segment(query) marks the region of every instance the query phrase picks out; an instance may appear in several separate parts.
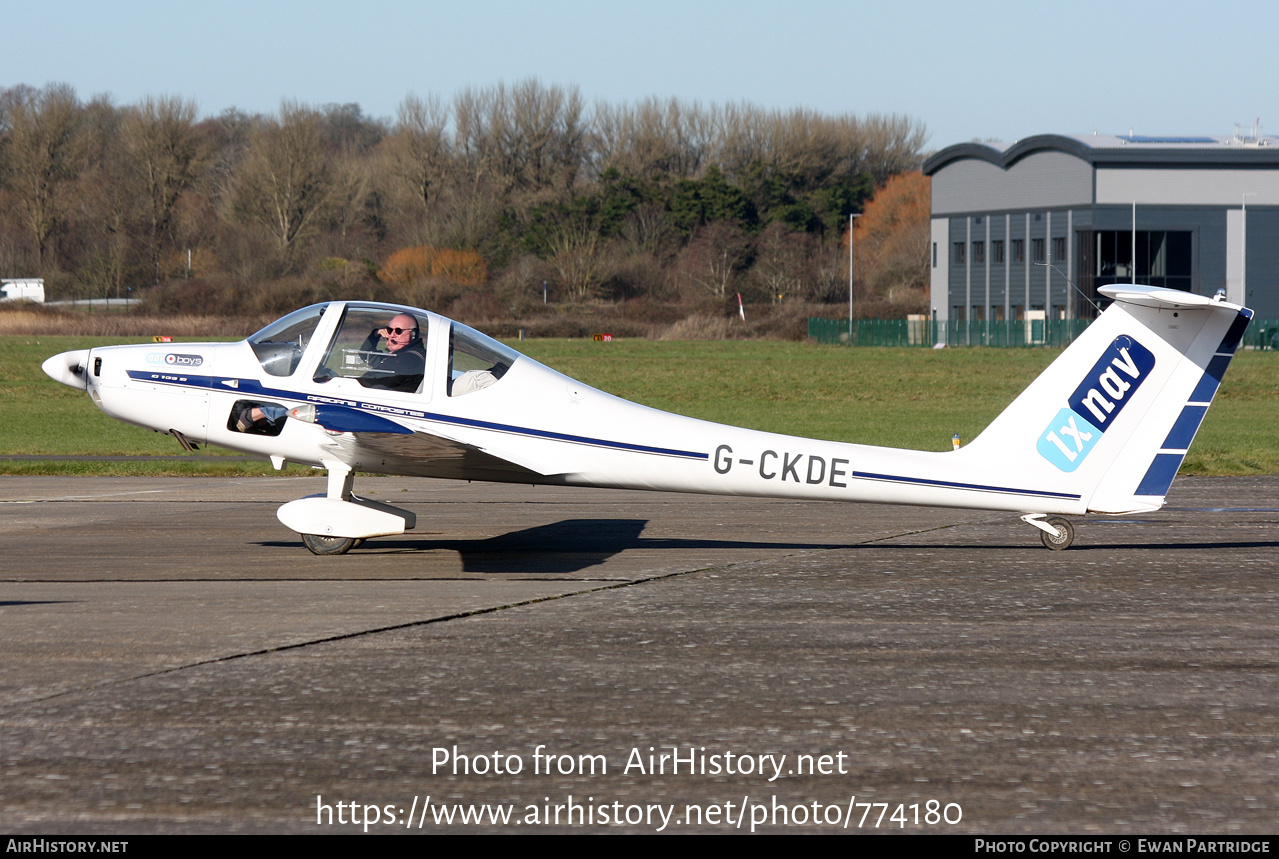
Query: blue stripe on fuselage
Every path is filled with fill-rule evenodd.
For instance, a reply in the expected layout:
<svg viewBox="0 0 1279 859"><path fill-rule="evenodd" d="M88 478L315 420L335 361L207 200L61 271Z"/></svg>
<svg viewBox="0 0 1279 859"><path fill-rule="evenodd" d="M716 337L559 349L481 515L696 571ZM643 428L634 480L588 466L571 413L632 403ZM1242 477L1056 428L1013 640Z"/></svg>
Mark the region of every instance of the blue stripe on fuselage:
<svg viewBox="0 0 1279 859"><path fill-rule="evenodd" d="M856 471L851 475L856 478L941 488L959 489L992 493L1002 493L1025 496L1078 500L1081 495L1048 491L1022 489L998 486L919 478Z"/></svg>
<svg viewBox="0 0 1279 859"><path fill-rule="evenodd" d="M346 398L315 394L304 394L294 391L266 387L256 380L225 377L209 377L141 371L129 371L130 378L172 385L231 391L240 394L337 405L378 414L390 414L422 420L538 438L636 452L698 460L709 460L708 454L585 437L481 420L463 418ZM859 479L912 485L1024 496L1076 500L1082 496L1074 494L865 472L854 472L849 476Z"/></svg>
<svg viewBox="0 0 1279 859"><path fill-rule="evenodd" d="M144 371L127 371L131 379L170 385L221 390L241 394L337 405L381 415L388 414L414 419L543 439L625 451L698 460L709 460L709 454L587 437L409 409L344 397L334 397L265 387L256 380L201 376Z"/></svg>

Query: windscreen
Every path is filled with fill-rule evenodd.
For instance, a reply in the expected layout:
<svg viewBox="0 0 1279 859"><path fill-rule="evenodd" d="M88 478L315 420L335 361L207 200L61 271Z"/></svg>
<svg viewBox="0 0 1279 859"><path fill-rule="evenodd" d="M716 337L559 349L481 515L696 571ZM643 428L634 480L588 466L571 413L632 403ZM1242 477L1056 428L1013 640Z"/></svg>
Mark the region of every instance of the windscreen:
<svg viewBox="0 0 1279 859"><path fill-rule="evenodd" d="M291 375L296 369L307 346L310 342L322 316L329 305L321 303L294 312L272 323L249 337L248 341L265 371L270 375L283 377Z"/></svg>

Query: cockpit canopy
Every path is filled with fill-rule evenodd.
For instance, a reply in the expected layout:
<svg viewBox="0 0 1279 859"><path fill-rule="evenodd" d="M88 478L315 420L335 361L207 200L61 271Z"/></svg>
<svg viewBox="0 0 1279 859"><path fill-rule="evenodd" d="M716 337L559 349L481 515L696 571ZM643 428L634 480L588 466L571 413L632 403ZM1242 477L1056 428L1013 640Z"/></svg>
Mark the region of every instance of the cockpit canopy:
<svg viewBox="0 0 1279 859"><path fill-rule="evenodd" d="M420 309L395 305L358 302L333 302L307 307L285 316L247 338L265 373L284 378L295 374L309 349L315 349L313 381L322 385L336 379L352 379L363 387L414 394L432 390L423 381L438 371L447 395L454 398L495 385L522 355L503 344L471 328ZM447 344L447 354L429 348L434 337Z"/></svg>

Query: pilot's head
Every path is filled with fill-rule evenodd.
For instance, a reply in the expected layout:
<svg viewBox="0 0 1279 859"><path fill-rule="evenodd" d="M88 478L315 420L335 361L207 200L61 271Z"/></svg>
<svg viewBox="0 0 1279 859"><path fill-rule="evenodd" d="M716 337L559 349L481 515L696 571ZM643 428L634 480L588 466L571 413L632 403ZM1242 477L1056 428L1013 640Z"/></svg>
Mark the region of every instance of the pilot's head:
<svg viewBox="0 0 1279 859"><path fill-rule="evenodd" d="M389 323L385 331L387 342L387 349L393 353L402 349L411 343L417 336L417 323L414 318L406 314L401 314L394 317Z"/></svg>

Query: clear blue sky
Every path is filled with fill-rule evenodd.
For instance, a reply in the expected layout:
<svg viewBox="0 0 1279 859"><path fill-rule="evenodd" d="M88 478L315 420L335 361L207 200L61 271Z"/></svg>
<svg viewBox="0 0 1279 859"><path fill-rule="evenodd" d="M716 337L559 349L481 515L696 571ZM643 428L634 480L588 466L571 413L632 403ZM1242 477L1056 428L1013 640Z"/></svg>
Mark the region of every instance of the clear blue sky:
<svg viewBox="0 0 1279 859"><path fill-rule="evenodd" d="M148 94L193 97L207 116L233 106L249 112L274 112L284 97L312 104L357 102L371 116L391 117L407 93L451 96L461 88L536 77L546 84L577 85L588 101L625 102L652 95L710 102L747 101L771 108L805 107L829 113L901 113L925 122L931 149L973 139L1012 140L1037 133L1227 133L1257 118L1279 133L1278 91L1270 42L1279 7L1257 0L1135 2L1080 0L1065 3L979 2L870 3L852 0L591 2L580 0L339 3L319 0L73 2L69 0L13 3L5 9L6 50L0 86L67 82L85 99L106 92L119 104L135 103Z"/></svg>

